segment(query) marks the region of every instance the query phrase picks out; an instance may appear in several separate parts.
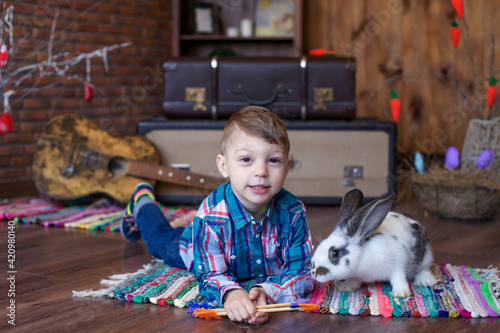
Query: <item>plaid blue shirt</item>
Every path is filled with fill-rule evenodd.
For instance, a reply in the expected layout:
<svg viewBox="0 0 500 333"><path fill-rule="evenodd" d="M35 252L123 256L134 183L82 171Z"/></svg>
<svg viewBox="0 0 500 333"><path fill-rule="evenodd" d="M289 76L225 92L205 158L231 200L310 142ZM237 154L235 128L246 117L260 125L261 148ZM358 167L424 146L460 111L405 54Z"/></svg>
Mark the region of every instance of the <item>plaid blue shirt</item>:
<svg viewBox="0 0 500 333"><path fill-rule="evenodd" d="M273 197L268 210L261 224L248 213L234 194L230 183L225 183L212 192L202 203L193 222L183 232L180 244L180 254L189 270L195 274L200 286L200 294L212 302L217 302L221 307L224 294L229 290L258 285L266 290L269 302L273 303L292 302L299 298L304 298L313 288L313 281L310 273L311 251L311 237L306 218L304 205L291 194L283 189Z"/></svg>

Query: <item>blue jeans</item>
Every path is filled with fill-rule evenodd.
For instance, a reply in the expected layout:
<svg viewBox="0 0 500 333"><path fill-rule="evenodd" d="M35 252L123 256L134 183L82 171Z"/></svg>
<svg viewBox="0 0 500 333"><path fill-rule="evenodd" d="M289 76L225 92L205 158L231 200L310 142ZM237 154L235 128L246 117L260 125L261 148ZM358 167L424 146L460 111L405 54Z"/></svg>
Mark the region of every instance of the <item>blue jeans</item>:
<svg viewBox="0 0 500 333"><path fill-rule="evenodd" d="M151 255L156 258L161 259L168 265L184 269L187 269L180 255L179 250L180 237L185 228L184 227L172 228L159 207L156 203L145 203L138 211L134 219L138 226L145 244Z"/></svg>

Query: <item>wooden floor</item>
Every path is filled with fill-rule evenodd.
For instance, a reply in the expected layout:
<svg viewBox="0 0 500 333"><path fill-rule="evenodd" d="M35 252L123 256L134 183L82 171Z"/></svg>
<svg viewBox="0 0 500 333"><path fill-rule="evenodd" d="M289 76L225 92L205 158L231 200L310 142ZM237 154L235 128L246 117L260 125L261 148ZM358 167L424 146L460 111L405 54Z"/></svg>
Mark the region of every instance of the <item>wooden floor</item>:
<svg viewBox="0 0 500 333"><path fill-rule="evenodd" d="M14 328L8 324L9 317L5 315L10 300L15 300L15 330L19 332L174 332L273 332L277 331L290 332L420 332L500 332L500 319L397 318L367 317L305 313L273 313L266 324L259 326L234 323L226 319L208 321L192 317L184 313L185 309L161 307L149 304L136 304L104 298L72 298L72 290L99 289L99 280L113 274L135 271L151 259L142 241L135 244L124 241L118 233L93 232L36 226L20 224L16 226L15 235L16 245L15 272L15 297L8 297L9 284L5 280L10 276L6 254L1 257L1 287L0 302L1 308L0 331ZM413 199L396 205L395 210L408 214L419 219L428 230L437 263L461 264L483 268L490 266L500 267L500 217L484 222L448 220L426 215L419 205ZM317 207L309 206L307 211L315 245L330 233L338 216L339 207ZM1 252L7 253L7 222L0 222Z"/></svg>

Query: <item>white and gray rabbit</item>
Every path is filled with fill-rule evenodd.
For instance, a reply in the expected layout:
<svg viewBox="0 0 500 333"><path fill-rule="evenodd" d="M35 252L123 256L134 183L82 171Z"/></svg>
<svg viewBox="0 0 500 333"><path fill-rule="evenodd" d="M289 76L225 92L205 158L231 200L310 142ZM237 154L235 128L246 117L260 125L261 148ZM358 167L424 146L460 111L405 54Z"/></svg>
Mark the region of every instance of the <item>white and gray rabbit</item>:
<svg viewBox="0 0 500 333"><path fill-rule="evenodd" d="M339 280L338 288L343 291L351 291L359 288L364 283L389 281L392 287L393 296L407 296L411 295L408 280L418 285L432 286L436 283L436 279L429 269L433 261L433 257L429 243L427 233L421 224L406 215L390 211L395 198L394 193L385 198L375 200L362 206L363 194L359 189L353 189L344 196L340 210L339 220L335 229L329 236L319 244L312 258L312 275L318 282L325 282L333 280Z"/></svg>

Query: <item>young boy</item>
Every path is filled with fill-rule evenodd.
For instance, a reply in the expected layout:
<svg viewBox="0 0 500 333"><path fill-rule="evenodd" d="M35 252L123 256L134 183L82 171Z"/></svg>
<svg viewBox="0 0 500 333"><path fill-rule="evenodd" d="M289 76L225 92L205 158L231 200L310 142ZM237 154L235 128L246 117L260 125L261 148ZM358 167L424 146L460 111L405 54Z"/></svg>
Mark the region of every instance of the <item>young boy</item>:
<svg viewBox="0 0 500 333"><path fill-rule="evenodd" d="M142 236L149 251L154 257L162 259L169 265L187 269L195 274L200 286L200 294L210 301L223 305L231 320L257 324L267 321L267 313L257 312L256 305L265 305L268 301L272 303L292 302L304 296L314 288L310 272L311 250L311 238L303 204L282 187L291 165L291 160L288 156L290 145L284 122L276 115L261 107L250 106L232 115L226 124L221 142L221 152L217 157L217 165L220 173L230 181L216 188L201 204L194 220L187 228L172 229L156 203L152 187L144 182L137 186L126 210L122 225L122 233L127 240L136 241Z"/></svg>

